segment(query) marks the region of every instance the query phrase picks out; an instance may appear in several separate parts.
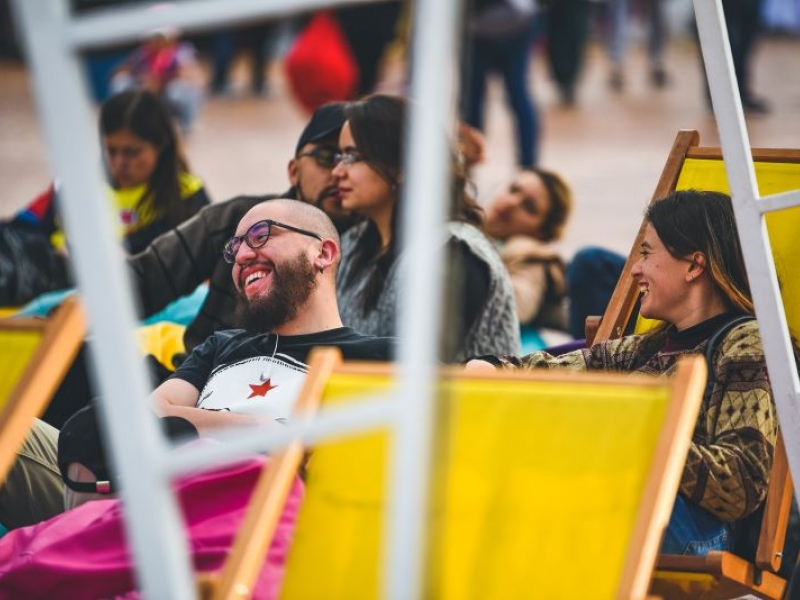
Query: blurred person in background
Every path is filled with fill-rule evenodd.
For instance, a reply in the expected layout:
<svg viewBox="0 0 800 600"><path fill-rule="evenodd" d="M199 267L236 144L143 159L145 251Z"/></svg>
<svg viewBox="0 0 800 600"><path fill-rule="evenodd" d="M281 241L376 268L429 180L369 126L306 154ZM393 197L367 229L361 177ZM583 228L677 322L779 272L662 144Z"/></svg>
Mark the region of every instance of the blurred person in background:
<svg viewBox="0 0 800 600"><path fill-rule="evenodd" d="M237 52L241 48L248 54L250 79L249 84L250 93L254 96L260 96L266 93L268 83L266 75L267 57L267 44L272 37L276 28L274 23L266 22L237 30L227 29L214 33L211 42L212 73L210 89L212 94L227 96L233 93L230 82L230 75L231 65Z"/></svg>
<svg viewBox="0 0 800 600"><path fill-rule="evenodd" d="M570 186L562 176L552 170L533 168L520 170L508 185L497 193L486 210L485 231L498 242L499 251L513 284L524 349L532 351L565 343L572 339L581 340L584 336L586 318L604 313L625 263L625 257L600 248L587 247L580 250L567 262L553 246L562 236L574 204L574 197Z"/></svg>
<svg viewBox="0 0 800 600"><path fill-rule="evenodd" d="M139 89L152 91L162 98L185 133L190 130L203 99L201 75L194 46L189 41L181 41L177 29L163 28L148 33L143 43L137 48L115 69L109 84L111 93Z"/></svg>
<svg viewBox="0 0 800 600"><path fill-rule="evenodd" d="M122 233L124 247L131 254L141 251L156 237L189 218L211 202L201 180L191 173L175 124L167 108L155 93L147 90L124 92L111 97L100 107L99 130L113 201L119 218L118 225ZM34 225L51 237L56 247L64 248L64 240L57 214L56 198L59 186L55 183L16 216L16 220Z"/></svg>
<svg viewBox="0 0 800 600"><path fill-rule="evenodd" d="M728 33L741 102L745 111L758 114L768 113L770 109L768 102L754 91L754 79L751 71L753 55L761 30L761 18L762 0L723 0L722 4Z"/></svg>
<svg viewBox="0 0 800 600"><path fill-rule="evenodd" d="M501 257L509 273L513 285L519 322L523 329L523 344L529 336L543 337L543 330L566 331L568 324L566 264L552 244L561 238L573 204L573 193L566 181L554 171L537 168L520 169L508 185L497 193L486 210L485 233L497 241ZM545 337L539 347L544 347Z"/></svg>
<svg viewBox="0 0 800 600"><path fill-rule="evenodd" d="M620 92L625 88L625 69L624 65L629 39L631 19L631 4L639 4L644 12L647 41L647 52L650 70L649 79L653 87L662 88L668 84L668 78L664 63L664 56L667 39L666 23L663 8L663 0L643 0L637 3L630 0L607 0L607 45L609 58L611 62L611 71L609 77L609 85L613 91Z"/></svg>
<svg viewBox="0 0 800 600"><path fill-rule="evenodd" d="M379 81L381 63L387 48L397 35L398 22L405 3L401 0L392 0L384 2L342 7L335 10L334 14L348 43L354 59L358 66L359 80L355 97L357 98L374 91Z"/></svg>
<svg viewBox="0 0 800 600"><path fill-rule="evenodd" d="M750 114L765 114L771 111L768 102L753 90L754 83L751 69L754 50L761 31L761 20L762 0L722 0L722 4L731 52L734 69L743 110ZM706 98L709 108L711 108L710 93L706 78ZM705 76L705 63L700 54L701 65Z"/></svg>
<svg viewBox="0 0 800 600"><path fill-rule="evenodd" d="M532 45L536 23L536 0L524 0L512 3L507 0L473 0L467 22L467 33L461 92L461 115L466 123L479 130L484 130L485 100L489 74L494 72L502 76L507 103L513 114L517 149L517 163L522 166L532 167L538 163L539 123L538 112L531 94L529 74Z"/></svg>
<svg viewBox="0 0 800 600"><path fill-rule="evenodd" d="M568 108L576 104L576 89L582 68L590 22L590 0L549 0L541 3L546 9L547 54L551 77L555 81L559 91L562 105Z"/></svg>

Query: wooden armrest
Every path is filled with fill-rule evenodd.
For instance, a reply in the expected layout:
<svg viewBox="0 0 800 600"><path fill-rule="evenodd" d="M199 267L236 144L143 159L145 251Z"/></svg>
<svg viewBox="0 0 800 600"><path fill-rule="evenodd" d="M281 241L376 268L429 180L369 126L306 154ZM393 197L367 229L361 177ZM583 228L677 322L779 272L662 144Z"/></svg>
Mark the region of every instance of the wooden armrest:
<svg viewBox="0 0 800 600"><path fill-rule="evenodd" d="M747 597L760 598L782 598L787 582L770 571L762 571L751 563L729 552L720 552L712 551L706 556L659 555L655 569L656 573L660 571L708 574L723 582L718 594L710 597L719 598Z"/></svg>
<svg viewBox="0 0 800 600"><path fill-rule="evenodd" d="M592 346L602 321L602 316L587 316L585 323L585 328L586 346L587 348Z"/></svg>
<svg viewBox="0 0 800 600"><path fill-rule="evenodd" d="M779 433L774 452L773 465L770 478L755 562L759 568L777 573L781 566L783 549L786 537L790 512L794 490L791 475L789 471L784 442L781 434Z"/></svg>

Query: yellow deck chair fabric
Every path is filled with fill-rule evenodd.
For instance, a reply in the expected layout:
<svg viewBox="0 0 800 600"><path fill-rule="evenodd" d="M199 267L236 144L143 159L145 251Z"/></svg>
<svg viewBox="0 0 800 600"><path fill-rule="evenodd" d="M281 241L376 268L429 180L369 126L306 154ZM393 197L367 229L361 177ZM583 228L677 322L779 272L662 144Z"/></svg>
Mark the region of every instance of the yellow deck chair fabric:
<svg viewBox="0 0 800 600"><path fill-rule="evenodd" d="M0 320L0 486L4 480L8 471L33 422L34 418L40 416L75 357L85 334L85 324L80 308L73 298L65 302L49 319L16 319L12 318Z"/></svg>
<svg viewBox="0 0 800 600"><path fill-rule="evenodd" d="M461 375L441 382L438 409L440 416L433 480L425 597L454 599L535 597L546 599L644 597L663 529L669 517L705 380L705 366L698 356L682 365L680 377L672 380L601 374L572 373L506 374L478 378ZM289 559L282 598L378 598L380 591L386 497L387 433L368 434L316 446L308 467L307 492ZM390 386L390 375L350 372L346 364L327 380L322 401L328 404Z"/></svg>
<svg viewBox="0 0 800 600"><path fill-rule="evenodd" d="M18 307L0 307L0 319L3 319L8 317L13 316L14 313L18 311Z"/></svg>

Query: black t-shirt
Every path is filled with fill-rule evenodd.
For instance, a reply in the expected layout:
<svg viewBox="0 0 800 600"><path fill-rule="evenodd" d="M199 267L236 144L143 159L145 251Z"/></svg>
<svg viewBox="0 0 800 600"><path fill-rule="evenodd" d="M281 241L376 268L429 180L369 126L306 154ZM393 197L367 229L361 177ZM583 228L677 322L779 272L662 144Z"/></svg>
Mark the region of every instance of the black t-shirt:
<svg viewBox="0 0 800 600"><path fill-rule="evenodd" d="M349 328L344 327L312 334L293 336L254 334L241 330L227 330L216 332L194 350L170 378L183 379L201 391L197 406L208 410L227 410L233 412L259 415L283 421L290 416L293 404L303 383L307 370L306 360L311 349L317 346L336 346L340 349L345 360L391 360L396 342L395 338L368 336L360 334Z"/></svg>

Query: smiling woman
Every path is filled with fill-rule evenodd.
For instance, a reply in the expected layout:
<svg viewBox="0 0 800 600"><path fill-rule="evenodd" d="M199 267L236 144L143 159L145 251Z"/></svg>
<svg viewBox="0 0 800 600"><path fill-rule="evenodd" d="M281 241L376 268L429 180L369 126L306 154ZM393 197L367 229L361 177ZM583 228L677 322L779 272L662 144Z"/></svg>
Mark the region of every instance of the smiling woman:
<svg viewBox="0 0 800 600"><path fill-rule="evenodd" d="M566 264L550 244L560 239L572 208L573 199L570 187L560 175L552 171L538 168L526 168L520 170L509 184L496 195L488 207L485 226L487 234L498 242L502 259L509 272L514 289L518 317L521 325L527 328L544 328L566 331L568 323Z"/></svg>
<svg viewBox="0 0 800 600"><path fill-rule="evenodd" d="M486 357L487 361L471 361L469 368L487 368L486 362L510 368L562 368L671 374L680 356L687 354L705 354L709 363L709 383L698 418L673 512L661 550L671 554L705 554L712 550L731 550L736 522L755 512L765 497L777 433L777 419L758 327L753 315L753 306L730 198L720 193L689 190L676 192L651 204L646 213L647 231L639 260L631 270L642 291L641 313L646 317L664 319L663 325L648 333L613 340L557 357L541 351L524 357Z"/></svg>
<svg viewBox="0 0 800 600"><path fill-rule="evenodd" d="M399 214L404 178L402 162L407 101L400 97L374 95L345 106L347 120L341 130L338 163L331 174L336 178L342 209L363 215L365 221L346 232L342 240L342 262L337 284L337 294L343 322L363 333L387 336L395 335L402 254L399 247ZM447 361L459 362L480 354L519 352L520 336L511 283L500 258L492 244L481 230L482 211L466 191L466 177L459 160L453 157L451 170L450 219L441 238L448 254L450 270L446 288L452 295L450 299L455 309L447 312L441 356Z"/></svg>

